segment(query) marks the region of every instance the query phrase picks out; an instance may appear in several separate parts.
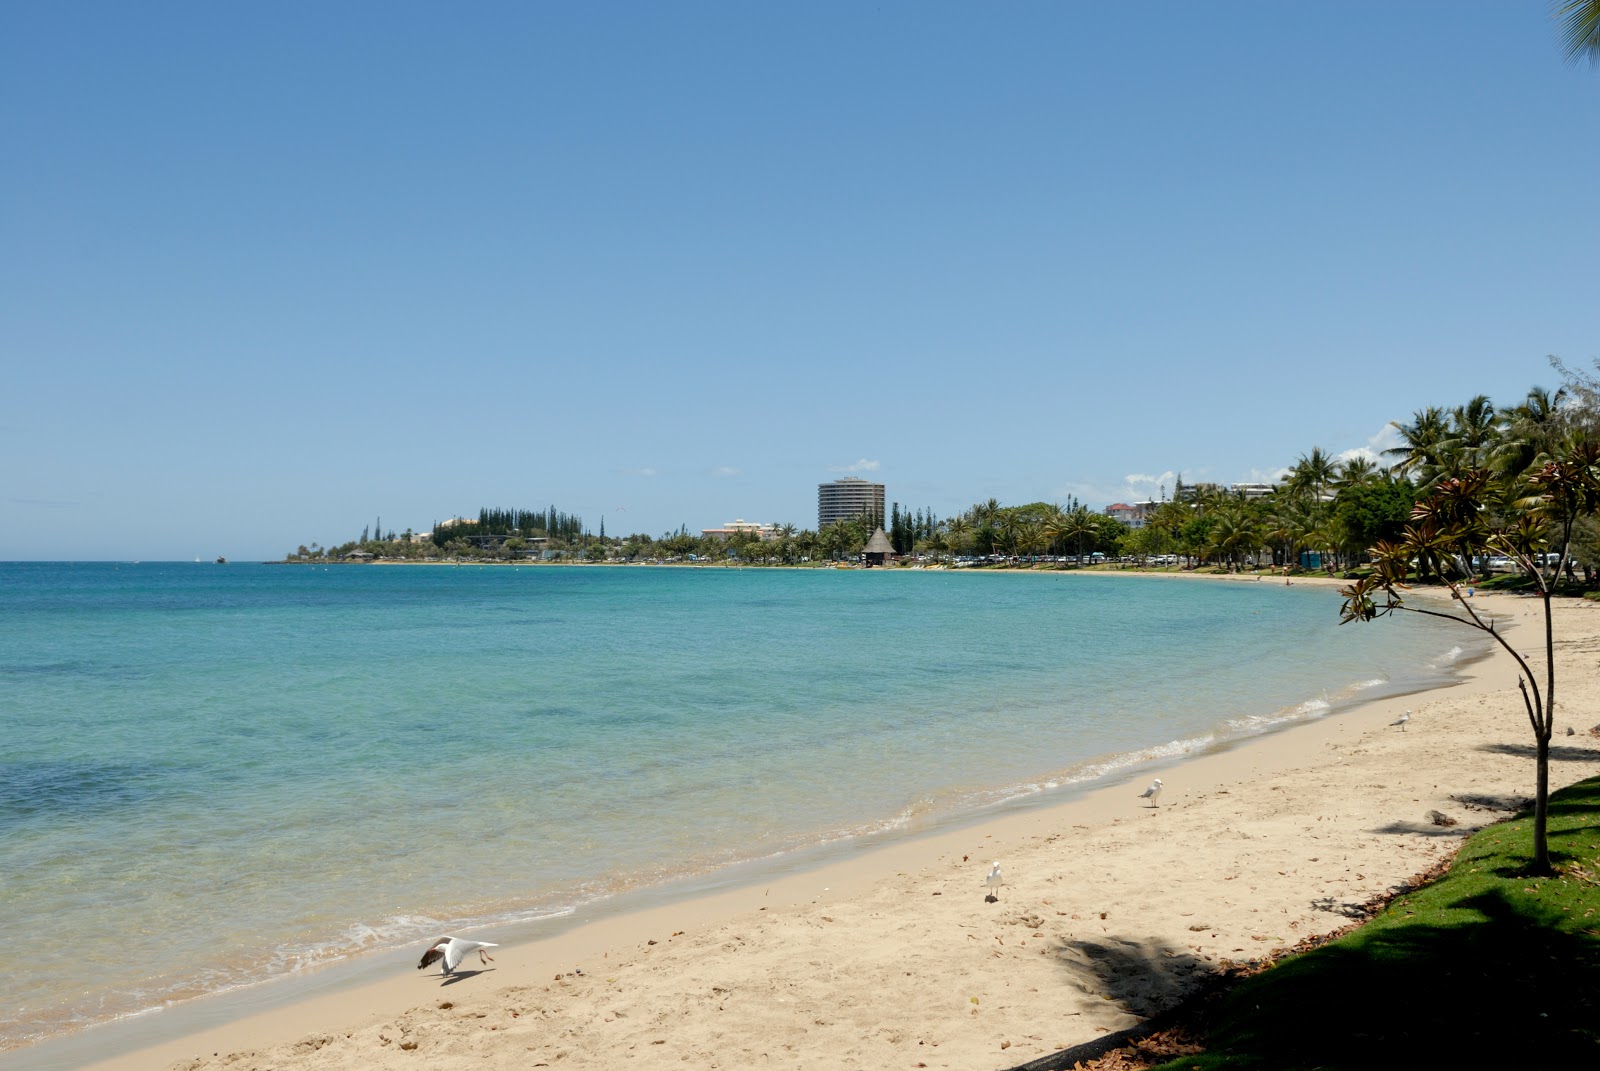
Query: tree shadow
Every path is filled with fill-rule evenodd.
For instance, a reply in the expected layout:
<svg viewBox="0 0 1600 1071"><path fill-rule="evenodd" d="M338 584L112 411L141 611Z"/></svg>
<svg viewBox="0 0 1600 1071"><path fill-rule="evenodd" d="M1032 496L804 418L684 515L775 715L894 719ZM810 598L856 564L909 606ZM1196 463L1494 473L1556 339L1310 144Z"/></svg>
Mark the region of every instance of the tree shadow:
<svg viewBox="0 0 1600 1071"><path fill-rule="evenodd" d="M1383 826L1374 828L1368 831L1376 834L1421 836L1440 838L1450 837L1463 838L1469 835L1474 830L1464 829L1459 826L1440 826L1434 823L1396 821Z"/></svg>
<svg viewBox="0 0 1600 1071"><path fill-rule="evenodd" d="M1121 1005L1130 1014L1147 1017L1171 1007L1192 994L1219 969L1191 951L1156 942L1112 937L1101 939L1071 939L1055 942L1050 953L1084 991L1100 995Z"/></svg>
<svg viewBox="0 0 1600 1071"><path fill-rule="evenodd" d="M1270 972L1246 980L1220 1000L1208 1025L1211 1052L1229 1054L1229 1066L1275 1068L1404 1066L1414 1058L1427 1066L1516 1067L1591 1066L1600 1049L1600 939L1559 930L1555 912L1530 899L1513 902L1498 888L1452 903L1448 922L1425 924L1412 919L1402 925L1374 923L1343 940L1286 961Z"/></svg>
<svg viewBox="0 0 1600 1071"><path fill-rule="evenodd" d="M1495 811L1512 812L1520 811L1532 804L1533 800L1529 797L1518 795L1496 795L1477 793L1458 793L1450 795L1450 799L1469 808L1483 809Z"/></svg>
<svg viewBox="0 0 1600 1071"><path fill-rule="evenodd" d="M1314 899L1310 903L1311 909L1324 912L1339 914L1347 918L1358 920L1368 918L1371 914L1370 904L1347 901L1340 901L1330 896Z"/></svg>
<svg viewBox="0 0 1600 1071"><path fill-rule="evenodd" d="M1552 761L1593 761L1600 757L1600 750L1592 748L1553 744L1549 750L1549 756ZM1533 745L1501 743L1479 745L1477 750L1492 753L1509 755L1531 759L1536 758L1536 749Z"/></svg>

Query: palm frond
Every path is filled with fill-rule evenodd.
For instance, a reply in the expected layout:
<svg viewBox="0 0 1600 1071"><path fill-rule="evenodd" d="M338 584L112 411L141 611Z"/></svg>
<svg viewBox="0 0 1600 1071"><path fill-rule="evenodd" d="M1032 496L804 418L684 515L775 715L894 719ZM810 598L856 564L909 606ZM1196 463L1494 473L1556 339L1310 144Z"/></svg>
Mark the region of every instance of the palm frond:
<svg viewBox="0 0 1600 1071"><path fill-rule="evenodd" d="M1563 0L1554 5L1553 17L1561 23L1560 30L1567 62L1577 62L1586 58L1593 64L1600 65L1600 0Z"/></svg>

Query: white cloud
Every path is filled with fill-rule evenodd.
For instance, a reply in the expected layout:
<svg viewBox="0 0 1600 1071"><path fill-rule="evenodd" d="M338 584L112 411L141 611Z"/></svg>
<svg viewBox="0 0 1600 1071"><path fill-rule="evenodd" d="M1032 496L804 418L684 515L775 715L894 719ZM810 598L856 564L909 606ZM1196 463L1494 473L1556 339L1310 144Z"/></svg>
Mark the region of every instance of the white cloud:
<svg viewBox="0 0 1600 1071"><path fill-rule="evenodd" d="M1175 486L1178 474L1169 470L1158 475L1138 474L1129 474L1124 477L1124 488L1129 491L1142 490L1154 490L1162 486L1170 488Z"/></svg>
<svg viewBox="0 0 1600 1071"><path fill-rule="evenodd" d="M659 472L655 467L643 467L628 469L624 470L626 474L639 476L648 478L656 476Z"/></svg>
<svg viewBox="0 0 1600 1071"><path fill-rule="evenodd" d="M1110 501L1134 502L1173 498L1178 481L1184 475L1171 469L1156 475L1137 473L1125 475L1122 486L1114 491ZM1191 469L1186 481L1190 483L1198 482L1200 478Z"/></svg>
<svg viewBox="0 0 1600 1071"><path fill-rule="evenodd" d="M862 458L850 465L838 466L831 466L829 471L850 473L865 472L877 472L881 466L879 461Z"/></svg>
<svg viewBox="0 0 1600 1071"><path fill-rule="evenodd" d="M1281 467L1267 469L1253 468L1248 471L1247 475L1237 482L1264 484L1275 484L1285 479L1291 470L1287 467Z"/></svg>
<svg viewBox="0 0 1600 1071"><path fill-rule="evenodd" d="M736 477L740 475L742 470L736 467L730 466L719 466L713 470L713 475L720 477Z"/></svg>
<svg viewBox="0 0 1600 1071"><path fill-rule="evenodd" d="M1171 500L1178 476L1176 472L1168 471L1157 475L1135 473L1124 476L1121 486L1074 482L1069 482L1058 486L1054 493L1058 499L1075 498L1088 508L1096 510L1118 502L1129 503L1158 499L1163 494Z"/></svg>
<svg viewBox="0 0 1600 1071"><path fill-rule="evenodd" d="M1335 460L1342 462L1352 458L1361 457L1383 467L1391 463L1385 456L1385 451L1402 445L1399 433L1392 423L1386 423L1379 431L1369 438L1364 446L1352 448L1335 455Z"/></svg>

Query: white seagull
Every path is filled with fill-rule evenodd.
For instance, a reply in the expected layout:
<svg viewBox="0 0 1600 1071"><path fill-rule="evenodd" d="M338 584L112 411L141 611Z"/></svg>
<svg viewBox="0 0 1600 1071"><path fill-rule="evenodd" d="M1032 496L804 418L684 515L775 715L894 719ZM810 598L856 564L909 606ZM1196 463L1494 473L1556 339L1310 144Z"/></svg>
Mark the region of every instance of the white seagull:
<svg viewBox="0 0 1600 1071"><path fill-rule="evenodd" d="M426 968L431 964L442 959L441 977L454 973L462 960L472 953L477 952L482 963L486 964L492 961L485 949L498 947L497 943L489 943L458 939L451 937L444 937L437 940L423 955L418 965L419 970Z"/></svg>
<svg viewBox="0 0 1600 1071"><path fill-rule="evenodd" d="M1411 718L1412 714L1411 710L1406 709L1400 717L1390 724L1393 726L1399 726L1404 731L1407 724Z"/></svg>
<svg viewBox="0 0 1600 1071"><path fill-rule="evenodd" d="M1138 798L1145 799L1150 799L1152 807L1156 807L1163 787L1163 783L1160 778L1155 778L1151 784L1145 791L1140 794Z"/></svg>
<svg viewBox="0 0 1600 1071"><path fill-rule="evenodd" d="M985 879L985 884L989 891L986 900L998 901L997 891L1003 883L1000 863L996 860Z"/></svg>

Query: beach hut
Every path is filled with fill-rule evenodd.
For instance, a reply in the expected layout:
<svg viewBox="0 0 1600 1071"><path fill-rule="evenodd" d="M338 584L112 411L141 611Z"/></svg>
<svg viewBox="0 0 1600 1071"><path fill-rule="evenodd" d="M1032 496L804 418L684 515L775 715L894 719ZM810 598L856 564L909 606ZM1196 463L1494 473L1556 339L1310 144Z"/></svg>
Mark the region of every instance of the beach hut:
<svg viewBox="0 0 1600 1071"><path fill-rule="evenodd" d="M878 528L870 538L862 554L862 558L868 567L888 565L895 555L894 549L885 532L882 528Z"/></svg>

